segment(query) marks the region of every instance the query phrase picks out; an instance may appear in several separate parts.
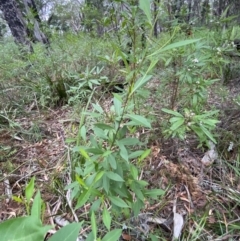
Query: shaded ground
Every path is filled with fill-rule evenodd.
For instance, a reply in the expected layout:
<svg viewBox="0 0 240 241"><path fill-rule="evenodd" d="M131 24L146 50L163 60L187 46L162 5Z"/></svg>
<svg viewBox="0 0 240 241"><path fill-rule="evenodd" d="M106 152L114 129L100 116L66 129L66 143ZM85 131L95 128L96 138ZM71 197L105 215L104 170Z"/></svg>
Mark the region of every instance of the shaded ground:
<svg viewBox="0 0 240 241"><path fill-rule="evenodd" d="M200 229L201 224L196 221L204 215L206 224L202 229L201 240L213 240L217 235L216 230L224 229L223 233L229 234L227 228L230 224L240 225L238 217L240 213L240 189L239 178L231 167L236 167L240 164L239 155L239 147L234 147L232 151L227 151L229 145L228 140L222 137L219 142L218 150L220 158L211 166L205 167L201 164L201 160L206 150L200 150L196 148L197 144L193 137L184 142L167 141L160 138L148 144L153 151L143 164L143 170L141 178L149 182L150 187L166 189L166 194L159 203L147 203L144 211L154 213L154 216L166 219L165 224L154 224L150 227L155 231L159 230L168 240L171 236L173 221L173 201L177 199L177 212L185 217L185 229L195 231ZM78 126L78 120L71 119L71 110L63 107L58 109L40 113L33 109L26 117L14 120L14 128L0 129L0 167L1 173L0 192L6 194L1 196L0 209L0 219L5 220L15 216L19 216L25 214L25 206L9 199L6 190L7 184L5 180L9 180L10 189L15 196L21 196L26 184L32 176L36 176L37 184L47 205L45 223L52 223L51 213L57 207L59 215L66 211L63 204L65 193L57 193L56 189L62 191L67 182L66 173L68 148L65 142L66 137L75 137ZM219 134L224 136L227 130L229 134L229 141L235 138L235 142L239 145L240 121L240 108L232 104L233 100L240 92L240 83L229 83L229 93L225 93L228 98L220 99L212 91L209 105L217 105L222 111L222 121L218 128ZM231 233L231 237L238 241L240 235ZM123 235L122 240L130 240L129 237ZM228 240L228 235L220 240ZM70 214L68 218L73 219Z"/></svg>

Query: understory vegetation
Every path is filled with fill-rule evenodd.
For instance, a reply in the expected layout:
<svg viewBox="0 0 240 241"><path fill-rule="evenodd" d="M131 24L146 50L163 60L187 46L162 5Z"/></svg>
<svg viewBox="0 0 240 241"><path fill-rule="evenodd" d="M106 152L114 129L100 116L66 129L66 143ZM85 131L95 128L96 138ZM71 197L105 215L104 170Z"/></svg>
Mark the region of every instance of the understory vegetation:
<svg viewBox="0 0 240 241"><path fill-rule="evenodd" d="M50 240L82 240L87 241L100 240L104 241L125 240L239 240L240 214L240 70L238 46L235 40L240 38L240 28L222 15L218 24L211 26L211 31L206 27L192 25L186 29L186 24L172 21L157 39L153 34L154 20L149 5L140 0L140 14L134 6L129 9L131 14L122 15L122 25L116 33L108 32L101 36L88 32L52 34L48 48L40 43L33 44L33 52L24 52L9 35L0 41L0 122L1 212L0 235L5 240Z"/></svg>

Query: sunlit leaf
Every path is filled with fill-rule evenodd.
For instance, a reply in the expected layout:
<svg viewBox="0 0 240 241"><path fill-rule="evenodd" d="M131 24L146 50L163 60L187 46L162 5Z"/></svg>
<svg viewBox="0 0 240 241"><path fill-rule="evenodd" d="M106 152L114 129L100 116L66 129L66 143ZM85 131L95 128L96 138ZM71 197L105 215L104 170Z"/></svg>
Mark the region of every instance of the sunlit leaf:
<svg viewBox="0 0 240 241"><path fill-rule="evenodd" d="M76 180L80 185L86 189L88 189L88 188L85 183L84 181L80 176L76 175L75 176Z"/></svg>
<svg viewBox="0 0 240 241"><path fill-rule="evenodd" d="M25 196L28 202L30 202L30 200L33 196L34 192L34 190L35 176L33 176L27 185L25 191Z"/></svg>
<svg viewBox="0 0 240 241"><path fill-rule="evenodd" d="M82 156L86 159L90 159L90 158L87 152L82 148L79 149L79 150Z"/></svg>
<svg viewBox="0 0 240 241"><path fill-rule="evenodd" d="M150 152L151 154L151 149L146 149L148 150L145 150L139 158L138 160L140 161L144 160L148 155L149 157Z"/></svg>
<svg viewBox="0 0 240 241"><path fill-rule="evenodd" d="M14 200L14 201L19 203L23 203L23 201L20 197L14 195L12 196L12 200Z"/></svg>

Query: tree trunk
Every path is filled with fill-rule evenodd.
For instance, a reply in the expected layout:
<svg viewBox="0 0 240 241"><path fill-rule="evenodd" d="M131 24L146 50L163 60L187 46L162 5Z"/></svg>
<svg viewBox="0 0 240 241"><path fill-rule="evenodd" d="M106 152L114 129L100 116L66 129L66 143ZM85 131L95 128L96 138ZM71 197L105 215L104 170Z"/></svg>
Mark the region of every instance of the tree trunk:
<svg viewBox="0 0 240 241"><path fill-rule="evenodd" d="M8 24L16 43L27 46L28 50L32 52L33 50L32 46L30 41L35 42L40 42L44 44L49 44L48 38L44 34L40 29L39 24L41 20L38 14L37 8L33 0L25 0L23 1L26 11L27 18L28 22L28 28L25 21L23 15L19 9L16 0L0 0L0 8L2 11L5 19Z"/></svg>
<svg viewBox="0 0 240 241"><path fill-rule="evenodd" d="M27 19L28 19L33 27L31 28L33 29L29 29L29 36L33 42L40 42L44 44L49 44L49 40L48 39L45 35L40 29L39 25L41 22L35 2L32 0L23 0L24 5L26 10L27 15Z"/></svg>
<svg viewBox="0 0 240 241"><path fill-rule="evenodd" d="M158 16L158 12L157 9L158 11L159 1L161 0L156 0L153 2L154 6L154 22L155 20L154 25L154 35L157 39L158 35L158 18L157 20Z"/></svg>
<svg viewBox="0 0 240 241"><path fill-rule="evenodd" d="M201 18L200 9L200 4L199 0L195 0L193 1L192 10L192 14L193 12L192 18Z"/></svg>
<svg viewBox="0 0 240 241"><path fill-rule="evenodd" d="M188 0L188 9L187 22L190 23L192 8L192 0Z"/></svg>
<svg viewBox="0 0 240 241"><path fill-rule="evenodd" d="M31 43L28 38L28 30L24 21L22 14L16 6L17 6L15 0L0 0L0 8L3 13L5 19L8 24L9 27L14 38L16 43L27 46L28 50L31 51L33 50L32 47Z"/></svg>

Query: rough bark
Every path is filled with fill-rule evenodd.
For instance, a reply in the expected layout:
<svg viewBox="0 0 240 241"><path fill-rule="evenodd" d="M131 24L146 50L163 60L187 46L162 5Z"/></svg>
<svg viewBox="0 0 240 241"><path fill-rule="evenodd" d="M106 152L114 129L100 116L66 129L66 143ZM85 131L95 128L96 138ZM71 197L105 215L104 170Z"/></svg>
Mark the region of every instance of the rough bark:
<svg viewBox="0 0 240 241"><path fill-rule="evenodd" d="M33 0L25 0L23 1L25 8L28 22L28 26L27 26L24 18L22 13L19 9L16 0L0 0L0 8L2 11L5 19L8 24L16 43L27 46L28 50L30 51L34 50L32 48L31 42L40 42L44 44L49 44L48 38L45 35L40 29L39 24L41 20L38 14L37 8Z"/></svg>
<svg viewBox="0 0 240 241"><path fill-rule="evenodd" d="M192 0L188 0L188 9L187 22L190 23L192 8Z"/></svg>
<svg viewBox="0 0 240 241"><path fill-rule="evenodd" d="M33 42L40 42L44 44L49 44L49 40L48 39L45 35L40 29L40 27L39 25L41 22L35 2L32 0L23 0L24 5L27 13L27 17L33 27L31 28L33 29L29 29L29 36Z"/></svg>
<svg viewBox="0 0 240 241"><path fill-rule="evenodd" d="M158 18L158 11L157 13L159 2L161 0L156 0L153 2L154 6L153 4L154 8L154 22L155 20L154 25L154 35L157 39L158 35L158 21L157 16Z"/></svg>
<svg viewBox="0 0 240 241"><path fill-rule="evenodd" d="M8 24L8 25L15 40L15 42L23 45L27 46L28 50L32 52L32 48L31 43L28 38L28 30L24 21L22 14L16 6L16 4L15 0L0 0L0 8L3 13L5 19Z"/></svg>

